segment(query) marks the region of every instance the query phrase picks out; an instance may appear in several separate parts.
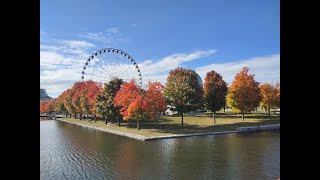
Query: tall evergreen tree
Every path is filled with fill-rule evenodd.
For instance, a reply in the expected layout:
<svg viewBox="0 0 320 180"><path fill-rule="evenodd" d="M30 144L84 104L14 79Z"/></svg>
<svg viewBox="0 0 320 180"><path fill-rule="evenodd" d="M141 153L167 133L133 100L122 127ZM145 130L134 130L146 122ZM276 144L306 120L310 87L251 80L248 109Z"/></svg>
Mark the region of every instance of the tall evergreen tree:
<svg viewBox="0 0 320 180"><path fill-rule="evenodd" d="M102 94L97 95L96 100L95 107L95 111L104 118L105 118L105 122L107 125L107 119L114 119L118 121L118 126L120 126L122 115L118 111L122 108L120 107L114 107L114 97L121 87L122 83L123 85L123 81L122 79L114 78L104 85L104 87L101 93Z"/></svg>

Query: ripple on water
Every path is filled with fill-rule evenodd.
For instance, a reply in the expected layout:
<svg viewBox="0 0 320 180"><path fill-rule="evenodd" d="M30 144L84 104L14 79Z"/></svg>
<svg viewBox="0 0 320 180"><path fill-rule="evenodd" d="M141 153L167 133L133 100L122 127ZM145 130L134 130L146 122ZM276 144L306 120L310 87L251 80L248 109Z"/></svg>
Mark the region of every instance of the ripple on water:
<svg viewBox="0 0 320 180"><path fill-rule="evenodd" d="M49 179L260 179L273 179L280 176L280 132L268 132L248 134L233 134L214 136L191 137L187 138L167 139L152 141L139 141L65 123L56 121L40 121L40 179Z"/></svg>

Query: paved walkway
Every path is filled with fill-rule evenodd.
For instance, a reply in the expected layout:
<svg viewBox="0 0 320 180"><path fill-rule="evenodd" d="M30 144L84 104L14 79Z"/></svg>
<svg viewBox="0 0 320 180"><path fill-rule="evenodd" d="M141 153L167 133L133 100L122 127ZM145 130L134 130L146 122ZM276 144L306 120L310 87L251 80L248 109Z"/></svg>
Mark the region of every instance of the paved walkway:
<svg viewBox="0 0 320 180"><path fill-rule="evenodd" d="M236 133L247 132L258 131L269 130L280 129L280 124L272 125L259 126L247 127L241 127L236 129L236 131L213 132L205 133L182 134L177 135L157 136L149 137L141 135L114 130L106 128L101 127L97 127L86 125L80 123L72 122L67 120L57 119L57 120L86 127L91 128L110 133L135 139L144 141L149 140L165 139L172 138L188 137L195 136L199 136L216 135L232 133Z"/></svg>

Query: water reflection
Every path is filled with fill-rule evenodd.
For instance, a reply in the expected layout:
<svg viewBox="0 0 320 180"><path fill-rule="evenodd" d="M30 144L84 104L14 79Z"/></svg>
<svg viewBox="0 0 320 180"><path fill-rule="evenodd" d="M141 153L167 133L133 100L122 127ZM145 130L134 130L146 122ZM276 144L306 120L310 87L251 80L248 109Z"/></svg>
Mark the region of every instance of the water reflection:
<svg viewBox="0 0 320 180"><path fill-rule="evenodd" d="M40 175L41 179L258 179L274 179L280 175L280 132L267 132L251 134L234 134L214 136L196 137L173 139L168 139L153 141L139 141L86 128L58 121L40 121Z"/></svg>

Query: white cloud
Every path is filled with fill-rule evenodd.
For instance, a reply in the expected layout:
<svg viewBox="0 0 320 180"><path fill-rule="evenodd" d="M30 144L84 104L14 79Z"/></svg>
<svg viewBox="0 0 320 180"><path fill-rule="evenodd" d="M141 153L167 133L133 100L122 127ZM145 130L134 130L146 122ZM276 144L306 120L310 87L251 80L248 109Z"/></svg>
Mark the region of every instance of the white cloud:
<svg viewBox="0 0 320 180"><path fill-rule="evenodd" d="M147 81L159 81L164 84L166 80L166 78L170 70L175 68L180 67L186 62L192 61L198 59L209 56L215 53L217 51L213 49L210 50L204 51L199 50L188 54L183 53L177 54L173 54L165 57L155 62L154 60L146 60L139 64L139 67L141 70L144 81L144 83L147 83Z"/></svg>
<svg viewBox="0 0 320 180"><path fill-rule="evenodd" d="M94 41L96 42L103 43L105 46L112 43L126 42L126 38L119 32L119 28L111 27L113 28L108 28L103 32L83 32L78 34L79 37Z"/></svg>
<svg viewBox="0 0 320 180"><path fill-rule="evenodd" d="M223 78L228 84L231 84L233 80L235 75L240 72L243 67L248 67L249 69L249 74L255 74L255 79L259 82L270 82L274 83L276 82L280 82L280 54L276 54L274 55L262 57L256 57L244 60L241 60L230 62L231 63L213 64L196 68L196 72L202 77L203 81L205 77L207 72L213 70L220 74Z"/></svg>
<svg viewBox="0 0 320 180"><path fill-rule="evenodd" d="M119 28L112 27L114 28L108 28L107 27L106 32L111 33L117 33L119 30Z"/></svg>
<svg viewBox="0 0 320 180"><path fill-rule="evenodd" d="M211 55L217 51L215 50L209 50L207 51L197 51L187 54L173 54L163 58L155 62L152 60L146 60L139 64L139 66L143 71L144 75L148 75L152 74L165 72L180 66L182 64L186 62L190 61L204 57Z"/></svg>
<svg viewBox="0 0 320 180"><path fill-rule="evenodd" d="M65 40L63 41L62 42L62 43L71 48L80 49L85 49L90 48L95 46L94 44L84 41L77 41Z"/></svg>
<svg viewBox="0 0 320 180"><path fill-rule="evenodd" d="M87 32L85 33L80 33L79 36L80 37L95 41L103 42L107 43L111 43L111 38L109 37L104 33L100 32L94 33Z"/></svg>
<svg viewBox="0 0 320 180"><path fill-rule="evenodd" d="M40 84L42 88L45 88L49 96L56 97L65 90L73 85L74 82L81 80L81 71L86 59L91 55L86 52L91 48L96 46L90 42L82 41L58 40L53 40L48 44L40 44Z"/></svg>

